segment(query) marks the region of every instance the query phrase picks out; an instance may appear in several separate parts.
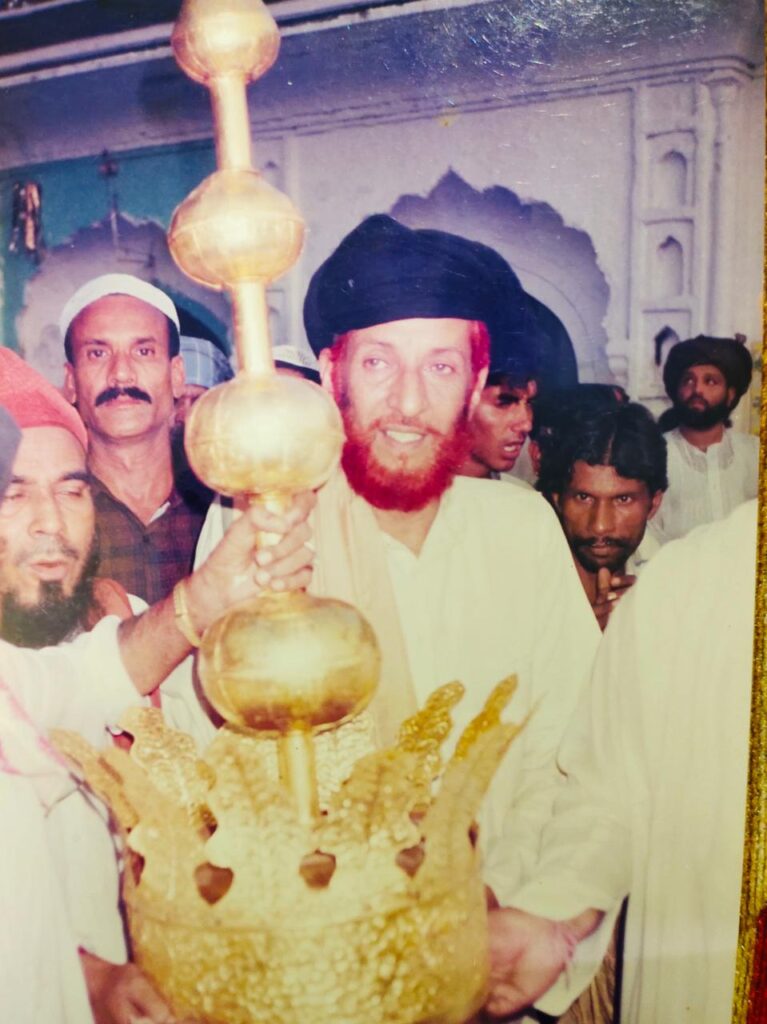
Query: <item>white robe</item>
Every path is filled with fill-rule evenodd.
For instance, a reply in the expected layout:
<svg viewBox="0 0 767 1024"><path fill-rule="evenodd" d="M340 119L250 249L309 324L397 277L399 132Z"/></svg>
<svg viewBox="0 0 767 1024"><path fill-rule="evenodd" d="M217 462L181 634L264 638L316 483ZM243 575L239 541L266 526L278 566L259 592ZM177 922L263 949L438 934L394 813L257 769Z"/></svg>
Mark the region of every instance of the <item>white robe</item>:
<svg viewBox="0 0 767 1024"><path fill-rule="evenodd" d="M560 762L569 777L543 836L541 859L533 879L511 900L514 906L553 919L565 919L589 907L612 911L596 934L579 946L574 966L537 1005L548 1013L561 1013L589 981L589 954L598 964L616 908L629 892L621 1021L625 1024L726 1024L730 1020L738 924L748 751L755 574L756 502L749 502L723 521L703 527L659 551L613 615L597 658L591 685L563 745Z"/></svg>
<svg viewBox="0 0 767 1024"><path fill-rule="evenodd" d="M547 819L559 779L555 764L555 753L589 672L600 634L558 523L546 501L532 489L502 486L492 481L458 477L443 497L437 515L418 556L373 525L365 554L371 566L382 566L368 581L370 588L392 588L415 694L420 705L437 686L459 679L466 687L466 695L452 713L455 724L449 749L461 730L481 708L492 687L507 675L518 673L519 685L505 717L519 722L532 712L529 723L511 747L495 777L483 805L480 824L486 860L485 879L503 904L535 861L541 827ZM201 534L197 552L198 563L218 543L232 512L214 503ZM329 559L318 544L317 560ZM320 503L328 497L320 490Z"/></svg>
<svg viewBox="0 0 767 1024"><path fill-rule="evenodd" d="M695 527L724 517L741 504L758 496L758 480L759 439L755 436L727 428L720 442L703 451L687 442L677 428L666 433L668 456L668 488L658 511L649 524L649 531L662 543L682 537Z"/></svg>
<svg viewBox="0 0 767 1024"><path fill-rule="evenodd" d="M20 707L15 708L12 701L0 702L0 809L4 829L0 845L0 1020L9 1024L88 1024L92 1018L77 952L78 941L58 871L80 873L82 900L94 897L79 865L60 864L66 848L53 842L45 812L72 791L74 783L64 767L46 749L35 727L43 732L53 727L75 729L95 744L101 741L106 724L116 723L125 708L138 702L138 695L120 659L116 636L118 620L110 617L72 643L40 651L23 650L0 641L0 678Z"/></svg>

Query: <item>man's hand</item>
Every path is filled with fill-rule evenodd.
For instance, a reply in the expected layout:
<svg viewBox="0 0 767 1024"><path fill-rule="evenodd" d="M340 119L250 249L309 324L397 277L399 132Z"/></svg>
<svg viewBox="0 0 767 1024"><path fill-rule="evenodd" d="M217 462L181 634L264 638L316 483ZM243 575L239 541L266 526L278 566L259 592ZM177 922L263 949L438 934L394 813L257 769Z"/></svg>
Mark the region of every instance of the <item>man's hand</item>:
<svg viewBox="0 0 767 1024"><path fill-rule="evenodd" d="M277 591L305 587L310 582L314 551L309 543L310 531L306 519L317 501L313 493L306 492L296 496L284 514L275 514L259 506L253 506L234 522L206 561L181 584L189 622L198 636L232 605L270 589ZM118 635L122 660L138 691L143 695L152 692L191 650L189 631L180 630L172 595L154 605L141 615L120 623ZM277 537L277 542L268 548L255 548L258 538L263 532Z"/></svg>
<svg viewBox="0 0 767 1024"><path fill-rule="evenodd" d="M80 957L93 1014L96 1024L176 1024L176 1019L165 1001L156 991L147 978L136 965L131 963L116 965L81 950Z"/></svg>
<svg viewBox="0 0 767 1024"><path fill-rule="evenodd" d="M513 908L500 908L489 912L490 987L485 1009L490 1015L503 1017L519 1011L531 1005L552 986L571 959L578 942L596 929L603 916L601 912L589 909L571 920L559 922L535 916Z"/></svg>
<svg viewBox="0 0 767 1024"><path fill-rule="evenodd" d="M603 567L598 570L596 596L592 604L592 608L602 631L606 628L610 616L618 601L623 595L636 581L636 576L625 574L613 574L607 567Z"/></svg>
<svg viewBox="0 0 767 1024"><path fill-rule="evenodd" d="M231 525L222 539L204 563L185 581L190 617L200 634L230 606L255 595L264 590L283 591L304 588L310 583L314 555L307 519L317 500L313 492L304 492L296 496L284 514L276 514L259 505L252 505ZM254 550L258 534L271 534L277 538L277 543Z"/></svg>

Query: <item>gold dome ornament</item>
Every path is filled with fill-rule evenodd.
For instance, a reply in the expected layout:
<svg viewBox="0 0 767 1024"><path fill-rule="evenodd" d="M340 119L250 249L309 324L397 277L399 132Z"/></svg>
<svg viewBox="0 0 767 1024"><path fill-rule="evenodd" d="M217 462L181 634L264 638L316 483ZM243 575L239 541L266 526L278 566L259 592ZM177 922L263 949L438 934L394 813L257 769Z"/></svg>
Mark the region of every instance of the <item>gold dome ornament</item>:
<svg viewBox="0 0 767 1024"><path fill-rule="evenodd" d="M270 374L266 375L240 373L233 380L208 391L194 403L187 421L185 439L189 460L194 472L217 492L231 497L243 494L289 495L302 491L315 489L325 482L337 465L343 441L343 427L338 409L329 394L313 382L293 376Z"/></svg>

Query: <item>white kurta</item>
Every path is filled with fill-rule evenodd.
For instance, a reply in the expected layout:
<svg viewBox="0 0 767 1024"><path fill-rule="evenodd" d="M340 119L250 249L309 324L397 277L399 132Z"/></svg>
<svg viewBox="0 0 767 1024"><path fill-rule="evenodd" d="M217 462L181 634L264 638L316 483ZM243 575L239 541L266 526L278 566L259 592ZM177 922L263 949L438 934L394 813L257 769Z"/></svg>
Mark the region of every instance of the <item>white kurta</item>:
<svg viewBox="0 0 767 1024"><path fill-rule="evenodd" d="M756 502L738 508L728 519L702 528L660 551L613 615L598 656L591 684L562 748L561 764L569 776L544 834L541 860L533 880L512 899L515 906L554 919L565 919L589 907L611 910L629 893L621 1021L625 1024L726 1024L730 1019L738 921L748 748L755 575ZM575 968L537 1004L547 1012L560 1013L589 980L577 968L578 960L608 940L604 926L577 951Z"/></svg>
<svg viewBox="0 0 767 1024"><path fill-rule="evenodd" d="M77 954L77 940L57 871L63 849L52 844L44 809L66 794L74 785L65 770L41 748L29 723L5 708L0 716L0 744L3 756L0 774L0 804L4 829L0 850L0 1020L21 1024L88 1024L91 1014ZM39 651L24 650L0 642L0 676L33 724L43 731L53 727L76 729L93 743L100 743L106 723L116 722L127 706L136 703L139 697L123 666L116 641L117 619L109 618L71 644ZM69 865L68 871L80 871L80 865Z"/></svg>
<svg viewBox="0 0 767 1024"><path fill-rule="evenodd" d="M466 686L466 695L454 711L454 737L481 708L492 687L510 673L518 673L519 685L506 717L518 722L534 709L526 729L514 743L497 774L482 810L481 831L486 858L486 879L503 903L536 858L540 830L548 816L558 780L554 756L590 667L600 634L558 523L546 501L533 490L459 476L444 496L419 556L376 528L372 540L382 544L389 578L376 581L380 587L392 586L416 696L420 704L438 686L458 679ZM231 513L214 504L201 535L197 558L205 557L219 539ZM328 556L318 549L319 562Z"/></svg>
<svg viewBox="0 0 767 1024"><path fill-rule="evenodd" d="M722 441L709 447L705 452L688 443L677 428L665 434L668 450L668 487L658 512L649 524L650 531L661 543L681 537L695 527L724 517L740 504L758 496L758 471L759 441L757 437L730 429L725 430Z"/></svg>

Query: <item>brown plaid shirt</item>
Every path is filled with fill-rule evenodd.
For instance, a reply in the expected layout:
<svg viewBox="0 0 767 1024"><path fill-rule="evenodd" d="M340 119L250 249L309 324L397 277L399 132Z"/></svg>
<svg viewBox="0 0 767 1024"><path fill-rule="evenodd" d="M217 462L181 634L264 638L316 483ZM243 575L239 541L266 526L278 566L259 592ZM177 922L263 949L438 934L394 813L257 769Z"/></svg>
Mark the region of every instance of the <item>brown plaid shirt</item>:
<svg viewBox="0 0 767 1024"><path fill-rule="evenodd" d="M118 581L128 593L138 596L152 604L168 595L177 581L191 571L197 541L207 510L210 498L200 487L192 488L174 486L163 512L146 525L125 505L113 496L104 484L95 477L91 480L100 554L99 575Z"/></svg>

